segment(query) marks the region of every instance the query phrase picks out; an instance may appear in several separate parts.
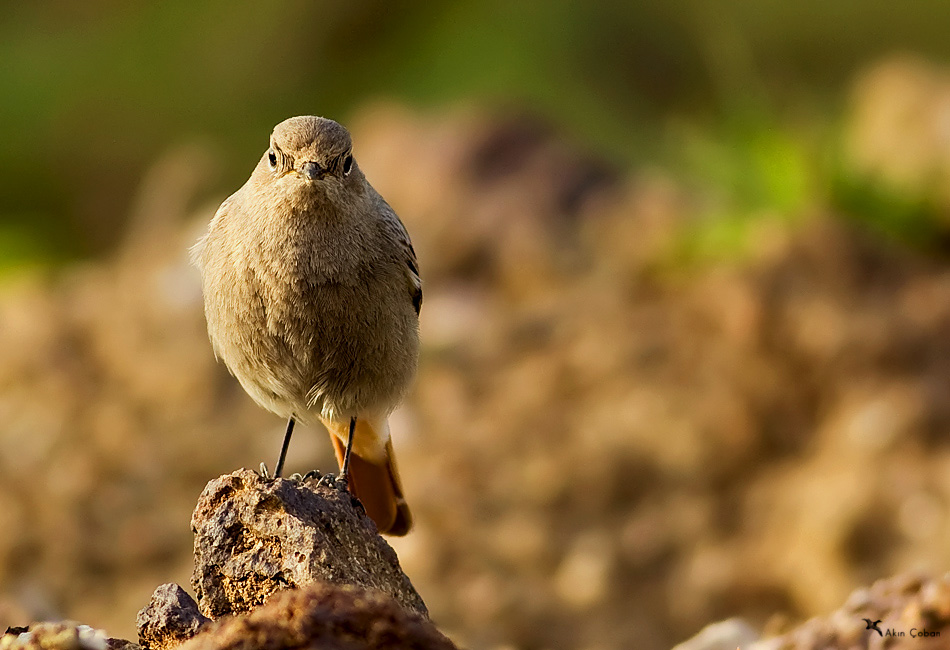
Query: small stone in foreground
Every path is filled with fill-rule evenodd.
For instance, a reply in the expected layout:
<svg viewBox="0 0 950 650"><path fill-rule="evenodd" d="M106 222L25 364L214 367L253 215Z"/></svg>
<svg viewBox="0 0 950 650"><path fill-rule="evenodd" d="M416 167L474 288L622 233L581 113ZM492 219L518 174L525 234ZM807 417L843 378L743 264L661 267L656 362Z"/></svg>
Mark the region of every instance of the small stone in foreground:
<svg viewBox="0 0 950 650"><path fill-rule="evenodd" d="M672 650L732 650L736 648L746 648L759 639L758 633L744 620L737 618L733 618L711 624L704 628L692 638L675 646Z"/></svg>
<svg viewBox="0 0 950 650"><path fill-rule="evenodd" d="M138 650L139 646L131 642L121 639L108 638L103 631L94 629L87 625L81 625L71 622L41 622L26 628L9 628L0 638L0 650Z"/></svg>
<svg viewBox="0 0 950 650"><path fill-rule="evenodd" d="M196 635L200 628L211 620L200 614L196 601L180 586L173 583L167 583L158 587L153 594L150 603L137 614L136 623L140 645L147 650L166 650L177 646Z"/></svg>
<svg viewBox="0 0 950 650"><path fill-rule="evenodd" d="M181 650L234 650L252 647L256 650L289 650L318 647L322 650L381 650L411 648L422 650L455 650L456 646L421 615L406 611L391 598L377 591L366 590L347 585L316 583L303 589L283 591L271 598L268 604L242 616L225 618L208 626L194 638L182 646Z"/></svg>

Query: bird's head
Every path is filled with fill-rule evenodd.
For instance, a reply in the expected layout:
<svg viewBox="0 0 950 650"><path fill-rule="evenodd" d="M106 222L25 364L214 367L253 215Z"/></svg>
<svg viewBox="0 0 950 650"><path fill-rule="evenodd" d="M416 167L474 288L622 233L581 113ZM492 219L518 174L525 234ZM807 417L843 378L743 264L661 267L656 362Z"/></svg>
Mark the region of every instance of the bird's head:
<svg viewBox="0 0 950 650"><path fill-rule="evenodd" d="M324 194L333 194L345 185L356 169L356 163L352 154L352 142L349 132L341 125L330 119L313 116L300 116L287 119L276 126L270 138L270 146L259 163L257 173L293 192L306 194L320 192Z"/></svg>

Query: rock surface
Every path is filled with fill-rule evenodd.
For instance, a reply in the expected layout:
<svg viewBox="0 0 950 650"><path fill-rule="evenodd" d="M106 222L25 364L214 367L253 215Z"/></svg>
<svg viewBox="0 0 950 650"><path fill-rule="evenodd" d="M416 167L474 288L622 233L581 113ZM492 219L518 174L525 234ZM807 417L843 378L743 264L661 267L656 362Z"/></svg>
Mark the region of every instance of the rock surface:
<svg viewBox="0 0 950 650"><path fill-rule="evenodd" d="M378 534L376 527L349 493L316 482L281 479L268 480L245 468L211 481L200 496L192 521L195 538L195 565L193 584L201 612L213 619L226 615L245 613L266 602L277 591L323 582L377 590L392 597L401 607L424 617L428 615L425 605L401 569L395 552Z"/></svg>
<svg viewBox="0 0 950 650"><path fill-rule="evenodd" d="M286 591L276 595L265 605L244 616L227 618L215 623L183 646L181 650L217 650L252 647L256 650L307 648L319 648L323 650L347 650L401 648L451 650L456 647L420 614L410 613L393 599L377 591L362 589L347 585L340 586L327 583L316 583L302 589Z"/></svg>
<svg viewBox="0 0 950 650"><path fill-rule="evenodd" d="M191 638L210 620L199 612L197 603L180 585L168 583L160 586L156 589L149 604L138 613L136 624L140 646L149 650L164 650L174 647Z"/></svg>

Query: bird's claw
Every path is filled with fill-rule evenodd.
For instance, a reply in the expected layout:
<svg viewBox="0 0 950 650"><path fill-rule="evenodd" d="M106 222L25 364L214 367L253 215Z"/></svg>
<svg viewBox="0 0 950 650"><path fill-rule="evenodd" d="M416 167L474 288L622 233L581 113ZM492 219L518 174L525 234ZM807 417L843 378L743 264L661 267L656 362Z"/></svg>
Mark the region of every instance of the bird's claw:
<svg viewBox="0 0 950 650"><path fill-rule="evenodd" d="M329 474L322 475L317 482L317 486L323 486L331 488L336 487L336 477L331 473L327 473Z"/></svg>
<svg viewBox="0 0 950 650"><path fill-rule="evenodd" d="M323 474L318 470L314 469L309 471L304 474L296 473L292 474L288 479L298 483L306 482L314 479L321 479Z"/></svg>
<svg viewBox="0 0 950 650"><path fill-rule="evenodd" d="M316 479L319 485L335 486L338 487L338 481L334 475L330 474L324 475L317 469L312 469L304 474L294 473L289 476L288 480L296 482L304 482ZM266 463L262 462L258 472L262 479L269 481L273 481L276 477L271 475Z"/></svg>
<svg viewBox="0 0 950 650"><path fill-rule="evenodd" d="M274 480L274 477L271 476L265 462L261 462L259 470L259 474L262 479L269 481Z"/></svg>

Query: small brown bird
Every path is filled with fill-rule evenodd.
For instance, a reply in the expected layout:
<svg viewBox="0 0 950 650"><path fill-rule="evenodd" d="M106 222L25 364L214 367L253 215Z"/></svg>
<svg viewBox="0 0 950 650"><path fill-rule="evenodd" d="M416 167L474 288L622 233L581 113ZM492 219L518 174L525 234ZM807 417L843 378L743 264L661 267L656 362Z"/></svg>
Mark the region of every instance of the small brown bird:
<svg viewBox="0 0 950 650"><path fill-rule="evenodd" d="M215 353L259 405L289 420L274 476L280 476L295 421L321 421L331 434L343 481L355 494L382 533L404 535L412 526L395 463L387 418L406 393L415 371L418 353L418 316L422 300L421 282L410 238L395 212L368 183L353 156L351 136L343 126L326 118L302 115L276 125L268 148L245 185L223 202L192 253L201 271L208 331Z"/></svg>

